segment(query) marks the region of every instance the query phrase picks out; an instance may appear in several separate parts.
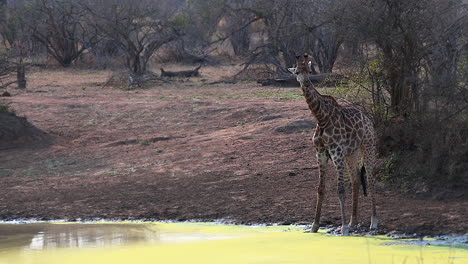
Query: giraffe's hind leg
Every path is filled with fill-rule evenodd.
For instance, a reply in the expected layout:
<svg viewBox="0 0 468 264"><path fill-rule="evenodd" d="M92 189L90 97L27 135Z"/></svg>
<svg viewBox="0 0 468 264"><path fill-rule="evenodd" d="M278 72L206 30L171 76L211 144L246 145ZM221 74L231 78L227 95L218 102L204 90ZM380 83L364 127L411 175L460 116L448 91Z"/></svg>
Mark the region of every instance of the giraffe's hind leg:
<svg viewBox="0 0 468 264"><path fill-rule="evenodd" d="M357 216L358 214L358 200L359 196L360 178L359 176L360 172L358 166L358 159L359 153L360 152L356 151L354 153L349 156L348 155L345 159L346 163L351 180L352 184L352 213L351 218L349 224L350 228L356 225L358 220Z"/></svg>
<svg viewBox="0 0 468 264"><path fill-rule="evenodd" d="M338 180L337 189L339 198L341 215L342 217L342 224L341 233L344 237L345 236L349 235L349 228L348 224L346 220L345 205L345 187L344 178L346 171L345 163L344 158L339 154L335 154L337 155L332 155L332 159L338 174Z"/></svg>
<svg viewBox="0 0 468 264"><path fill-rule="evenodd" d="M317 198L315 215L313 224L312 225L312 232L317 232L319 228L320 221L321 215L321 211L323 200L325 193L325 180L326 166L328 159L328 153L326 149L324 148L317 148L317 160L319 168L319 181L317 193Z"/></svg>
<svg viewBox="0 0 468 264"><path fill-rule="evenodd" d="M377 229L378 225L378 219L376 210L375 193L375 181L374 172L376 153L375 148L372 144L368 146L364 146L362 150L364 159L364 163L366 168L367 179L368 185L368 194L371 200L371 222L370 229L373 230Z"/></svg>

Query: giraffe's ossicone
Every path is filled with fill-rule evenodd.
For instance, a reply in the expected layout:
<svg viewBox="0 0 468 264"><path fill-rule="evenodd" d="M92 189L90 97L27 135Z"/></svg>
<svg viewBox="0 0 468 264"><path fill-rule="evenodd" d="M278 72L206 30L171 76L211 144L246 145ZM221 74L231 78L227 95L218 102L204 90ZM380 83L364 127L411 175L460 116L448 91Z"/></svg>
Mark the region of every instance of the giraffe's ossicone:
<svg viewBox="0 0 468 264"><path fill-rule="evenodd" d="M289 69L295 75L300 85L307 103L313 115L317 120L313 141L317 154L317 160L319 168L319 179L316 208L314 222L312 226L312 232L318 232L322 204L325 192L326 167L328 160L331 160L337 172L337 191L339 199L342 219L342 235L348 235L349 231L345 210L345 188L344 177L348 171L352 184L352 212L349 225L354 226L357 222L357 215L359 191L361 183L365 194L367 189L371 203L371 229L376 229L378 224L376 210L374 180L374 170L376 155L376 138L373 123L362 111L348 103L338 103L332 96L320 94L315 88L309 78L311 64L308 55L303 56L296 56L296 66Z"/></svg>

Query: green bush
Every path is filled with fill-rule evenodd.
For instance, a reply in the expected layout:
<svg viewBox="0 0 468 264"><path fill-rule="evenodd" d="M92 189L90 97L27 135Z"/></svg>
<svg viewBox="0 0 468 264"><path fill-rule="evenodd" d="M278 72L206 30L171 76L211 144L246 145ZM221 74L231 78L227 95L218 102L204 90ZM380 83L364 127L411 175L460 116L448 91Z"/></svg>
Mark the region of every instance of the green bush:
<svg viewBox="0 0 468 264"><path fill-rule="evenodd" d="M14 114L15 112L13 108L11 107L9 103L0 103L0 113L12 113Z"/></svg>
<svg viewBox="0 0 468 264"><path fill-rule="evenodd" d="M427 192L434 189L468 188L468 123L464 120L453 120L445 122L439 122L430 118L417 118L419 119L395 120L388 120L385 125L378 128L379 144L379 152L386 159L383 179L389 179L406 191L411 191L420 186L428 186Z"/></svg>

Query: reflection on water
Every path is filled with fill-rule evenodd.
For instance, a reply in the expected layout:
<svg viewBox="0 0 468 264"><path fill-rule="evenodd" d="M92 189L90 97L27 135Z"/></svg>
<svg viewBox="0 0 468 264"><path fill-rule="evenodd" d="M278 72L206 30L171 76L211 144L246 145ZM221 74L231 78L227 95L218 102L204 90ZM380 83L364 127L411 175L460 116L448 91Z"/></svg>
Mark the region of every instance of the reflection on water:
<svg viewBox="0 0 468 264"><path fill-rule="evenodd" d="M239 237L239 235L233 234L218 234L198 232L177 232L158 229L157 225L151 223L147 224L141 223L137 224L133 223L83 223L35 223L31 224L0 224L0 252L17 248L24 250L40 250L58 248L100 248L114 246L122 246L132 244L138 244L153 245L151 244L183 243L197 241L202 241L219 240Z"/></svg>
<svg viewBox="0 0 468 264"><path fill-rule="evenodd" d="M101 247L113 245L122 245L134 242L153 242L158 240L158 234L153 230L149 229L144 226L132 225L123 226L118 224L87 224L78 226L66 224L59 225L52 225L46 226L44 230L36 234L32 239L29 247L32 249L59 248L64 247L72 248L95 247Z"/></svg>
<svg viewBox="0 0 468 264"><path fill-rule="evenodd" d="M51 248L78 248L97 247L116 246L134 243L154 243L160 240L160 236L158 232L143 224L138 225L132 224L57 224L38 223L34 224L0 224L0 252L8 248L15 248L20 247L24 249L28 249L39 250Z"/></svg>

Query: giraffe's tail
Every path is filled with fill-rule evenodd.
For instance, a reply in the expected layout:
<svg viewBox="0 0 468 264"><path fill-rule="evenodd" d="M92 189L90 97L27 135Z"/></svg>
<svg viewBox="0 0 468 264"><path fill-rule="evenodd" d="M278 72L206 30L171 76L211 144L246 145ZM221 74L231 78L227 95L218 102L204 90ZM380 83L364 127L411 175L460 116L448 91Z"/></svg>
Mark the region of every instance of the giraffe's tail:
<svg viewBox="0 0 468 264"><path fill-rule="evenodd" d="M364 197L365 196L367 196L367 183L366 170L364 166L362 166L361 169L360 176L361 180L361 184L363 188Z"/></svg>

